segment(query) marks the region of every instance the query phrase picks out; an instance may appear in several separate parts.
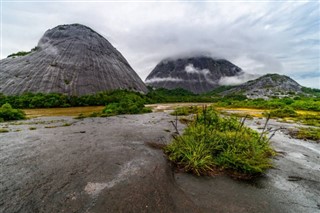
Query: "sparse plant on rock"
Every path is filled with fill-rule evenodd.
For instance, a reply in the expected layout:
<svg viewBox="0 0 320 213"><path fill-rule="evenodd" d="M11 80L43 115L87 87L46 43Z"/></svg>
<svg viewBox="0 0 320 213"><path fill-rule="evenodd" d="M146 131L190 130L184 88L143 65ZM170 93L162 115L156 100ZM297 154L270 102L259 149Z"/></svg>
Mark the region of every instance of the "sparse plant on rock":
<svg viewBox="0 0 320 213"><path fill-rule="evenodd" d="M182 135L175 136L173 142L165 148L165 152L173 163L186 171L198 175L209 174L215 171L225 170L243 174L250 176L263 173L267 169L272 167L270 157L274 155L274 151L269 144L269 139L265 136L265 132L260 134L244 125L245 118L241 122L233 117L222 117L211 107L202 110L198 113L193 122L191 122Z"/></svg>

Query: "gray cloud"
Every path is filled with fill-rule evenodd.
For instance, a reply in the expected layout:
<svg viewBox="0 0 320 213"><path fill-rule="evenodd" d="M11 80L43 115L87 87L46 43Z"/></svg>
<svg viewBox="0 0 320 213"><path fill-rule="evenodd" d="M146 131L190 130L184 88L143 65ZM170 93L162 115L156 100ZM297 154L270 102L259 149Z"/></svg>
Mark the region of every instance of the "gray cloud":
<svg viewBox="0 0 320 213"><path fill-rule="evenodd" d="M46 30L60 24L79 23L87 25L108 39L126 58L143 80L160 60L165 58L203 52L219 58L225 58L240 67L249 74L279 73L291 76L304 85L320 88L318 77L311 77L302 73L320 73L320 41L319 36L320 16L318 11L320 6L320 2L249 2L245 3L235 2L203 2L145 3L134 2L126 3L30 3L16 3L4 2L2 10L2 35L1 58L21 50L29 50L35 46L40 38Z"/></svg>

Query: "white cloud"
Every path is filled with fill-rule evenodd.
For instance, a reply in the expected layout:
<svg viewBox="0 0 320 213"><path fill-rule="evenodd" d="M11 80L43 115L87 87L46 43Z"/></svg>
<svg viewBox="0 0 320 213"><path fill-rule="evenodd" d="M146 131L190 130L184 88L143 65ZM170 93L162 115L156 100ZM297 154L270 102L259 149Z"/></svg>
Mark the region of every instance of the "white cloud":
<svg viewBox="0 0 320 213"><path fill-rule="evenodd" d="M201 70L197 68L195 68L193 64L189 64L185 67L185 71L188 73L195 74L199 74L206 75L210 73L208 69L201 69Z"/></svg>
<svg viewBox="0 0 320 213"><path fill-rule="evenodd" d="M148 84L149 83L161 82L165 81L178 82L184 81L183 79L177 78L167 77L163 78L159 78L155 77L156 78L148 79L144 82Z"/></svg>
<svg viewBox="0 0 320 213"><path fill-rule="evenodd" d="M257 78L261 76L259 75L251 74L243 72L242 72L237 75L238 76L226 77L222 77L219 81L219 85L239 85L244 83L250 80L256 79Z"/></svg>

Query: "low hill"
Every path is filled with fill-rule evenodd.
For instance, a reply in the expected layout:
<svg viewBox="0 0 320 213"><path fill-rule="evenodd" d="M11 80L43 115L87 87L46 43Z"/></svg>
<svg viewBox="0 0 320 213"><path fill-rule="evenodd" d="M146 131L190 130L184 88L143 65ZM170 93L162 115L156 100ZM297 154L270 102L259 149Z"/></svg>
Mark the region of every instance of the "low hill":
<svg viewBox="0 0 320 213"><path fill-rule="evenodd" d="M249 98L268 98L272 96L285 97L289 95L293 95L304 94L303 87L295 81L289 77L284 75L274 74L267 74L254 80L249 81L243 84L229 88L225 88L227 89L219 94L225 95L236 94L241 94L245 95Z"/></svg>

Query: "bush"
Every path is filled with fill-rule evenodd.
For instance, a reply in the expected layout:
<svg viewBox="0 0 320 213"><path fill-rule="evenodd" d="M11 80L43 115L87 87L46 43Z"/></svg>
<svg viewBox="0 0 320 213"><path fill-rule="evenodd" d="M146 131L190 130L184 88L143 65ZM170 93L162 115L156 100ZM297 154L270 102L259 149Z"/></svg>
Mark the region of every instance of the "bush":
<svg viewBox="0 0 320 213"><path fill-rule="evenodd" d="M5 105L4 103L0 109L0 122L1 120L3 121L16 120L25 119L25 113L21 110L17 109L13 109L10 104L6 103Z"/></svg>
<svg viewBox="0 0 320 213"><path fill-rule="evenodd" d="M270 158L274 153L270 146L266 137L251 129L243 126L236 118L230 117L222 117L211 107L198 113L194 121L186 128L184 133L174 139L172 143L165 147L165 152L168 156L169 160L173 161L178 167L182 168L186 171L199 175L208 174L216 168L230 170L248 175L254 175L262 173L267 169L271 167Z"/></svg>
<svg viewBox="0 0 320 213"><path fill-rule="evenodd" d="M144 100L139 96L137 94L129 93L124 93L121 97L119 96L114 97L113 100L111 97L111 103L107 104L103 111L103 112L105 116L109 116L121 114L137 114L142 113L151 112L151 109L147 108L145 108L144 104Z"/></svg>

